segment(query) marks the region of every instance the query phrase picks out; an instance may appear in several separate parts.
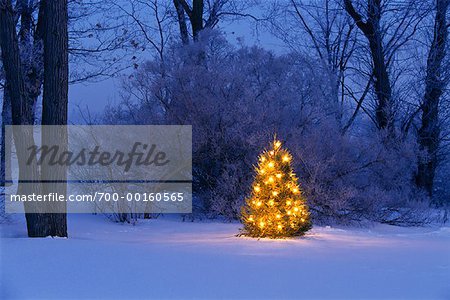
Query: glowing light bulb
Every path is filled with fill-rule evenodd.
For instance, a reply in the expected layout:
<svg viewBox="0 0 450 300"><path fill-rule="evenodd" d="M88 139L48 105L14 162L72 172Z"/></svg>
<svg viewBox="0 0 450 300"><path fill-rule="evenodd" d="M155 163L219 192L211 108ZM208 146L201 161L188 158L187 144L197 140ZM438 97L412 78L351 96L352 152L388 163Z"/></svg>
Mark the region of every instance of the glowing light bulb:
<svg viewBox="0 0 450 300"><path fill-rule="evenodd" d="M274 181L274 179L271 175L268 180L270 182L268 183L273 183Z"/></svg>
<svg viewBox="0 0 450 300"><path fill-rule="evenodd" d="M287 211L287 214L290 215L293 213L291 211Z"/></svg>
<svg viewBox="0 0 450 300"><path fill-rule="evenodd" d="M259 186L255 186L254 188L255 192L260 192L260 190L261 190Z"/></svg>
<svg viewBox="0 0 450 300"><path fill-rule="evenodd" d="M297 212L299 210L298 207L295 207L294 210L295 211Z"/></svg>
<svg viewBox="0 0 450 300"><path fill-rule="evenodd" d="M247 219L250 221L254 221L254 220L252 216L251 216Z"/></svg>
<svg viewBox="0 0 450 300"><path fill-rule="evenodd" d="M264 174L265 173L265 169L260 169L260 174Z"/></svg>
<svg viewBox="0 0 450 300"><path fill-rule="evenodd" d="M272 194L273 196L277 196L278 195L278 191L273 191Z"/></svg>
<svg viewBox="0 0 450 300"><path fill-rule="evenodd" d="M280 213L279 215L278 213L276 216L277 219L280 219L281 217Z"/></svg>
<svg viewBox="0 0 450 300"><path fill-rule="evenodd" d="M301 222L304 222L306 220L303 218L301 218Z"/></svg>
<svg viewBox="0 0 450 300"><path fill-rule="evenodd" d="M282 158L282 161L285 162L289 162L290 161L290 157L288 155L284 155Z"/></svg>
<svg viewBox="0 0 450 300"><path fill-rule="evenodd" d="M268 152L270 153L269 154L272 156L273 156L275 152L272 150Z"/></svg>
<svg viewBox="0 0 450 300"><path fill-rule="evenodd" d="M274 205L274 201L272 200L270 200L269 203L269 205L273 206Z"/></svg>
<svg viewBox="0 0 450 300"><path fill-rule="evenodd" d="M279 173L275 175L277 176L276 177L279 179L283 176L281 175L283 174Z"/></svg>
<svg viewBox="0 0 450 300"><path fill-rule="evenodd" d="M260 200L258 203L257 201L257 206L261 206L262 204L262 202Z"/></svg>
<svg viewBox="0 0 450 300"><path fill-rule="evenodd" d="M282 225L279 225L277 226L280 231L283 227L282 226Z"/></svg>
<svg viewBox="0 0 450 300"><path fill-rule="evenodd" d="M266 159L263 155L260 159L263 163Z"/></svg>
<svg viewBox="0 0 450 300"><path fill-rule="evenodd" d="M275 141L274 144L275 149L277 149L281 146L281 142L279 141Z"/></svg>
<svg viewBox="0 0 450 300"><path fill-rule="evenodd" d="M292 191L294 193L298 193L298 188L293 188Z"/></svg>
<svg viewBox="0 0 450 300"><path fill-rule="evenodd" d="M260 227L264 227L265 225L265 224L262 220L259 224Z"/></svg>
<svg viewBox="0 0 450 300"><path fill-rule="evenodd" d="M268 166L269 168L273 168L274 166L274 162L270 161L268 164Z"/></svg>
<svg viewBox="0 0 450 300"><path fill-rule="evenodd" d="M286 205L291 205L292 202L289 200L287 202L286 200Z"/></svg>

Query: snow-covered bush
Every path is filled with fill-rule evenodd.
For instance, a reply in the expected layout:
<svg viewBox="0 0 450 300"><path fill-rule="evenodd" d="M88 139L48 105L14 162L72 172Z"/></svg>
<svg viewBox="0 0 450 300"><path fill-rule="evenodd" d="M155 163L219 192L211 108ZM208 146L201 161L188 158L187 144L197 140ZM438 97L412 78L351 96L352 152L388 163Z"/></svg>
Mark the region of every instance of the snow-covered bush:
<svg viewBox="0 0 450 300"><path fill-rule="evenodd" d="M220 215L233 219L237 217L244 198L249 192L256 156L275 134L291 149L297 163L296 168L303 190L309 201L315 221L329 222L378 221L392 223L415 224L423 222L424 218L415 214L418 200L422 195L413 188L412 177L416 166L417 148L409 139L399 139L387 146L383 135L368 128L367 124L360 123L358 130L350 130L342 134L340 120L340 109L332 99L330 87L330 77L321 64L298 54L275 55L261 48L231 47L219 33L204 31L199 42L188 46L171 46L164 61L151 61L139 67L132 75L125 79L122 92L123 102L118 106L109 108L105 113L105 122L111 123L152 124L188 124L193 126L193 166L195 203L193 213L201 213L213 217Z"/></svg>
<svg viewBox="0 0 450 300"><path fill-rule="evenodd" d="M387 146L384 142L384 136L373 131L368 138L366 134L354 136L339 134L338 129L328 124L323 124L310 129L298 137L295 146L291 146L294 155L301 158L301 162L298 166L299 174L303 189L311 204L311 210L316 219L326 223L337 221L343 223L366 220L393 224L412 225L418 225L428 220L427 210L421 200L427 198L422 193L416 190L413 181L413 175L415 170L417 153L414 142L408 141L396 140L395 144Z"/></svg>

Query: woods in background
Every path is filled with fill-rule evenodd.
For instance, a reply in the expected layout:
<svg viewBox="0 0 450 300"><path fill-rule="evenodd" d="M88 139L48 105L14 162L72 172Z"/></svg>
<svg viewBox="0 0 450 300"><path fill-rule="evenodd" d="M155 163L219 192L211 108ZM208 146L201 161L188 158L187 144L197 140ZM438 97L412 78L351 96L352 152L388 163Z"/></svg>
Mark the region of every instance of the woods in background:
<svg viewBox="0 0 450 300"><path fill-rule="evenodd" d="M450 174L449 141L450 132L448 88L448 26L449 0L410 1L350 0L299 1L177 0L68 1L68 49L46 39L44 1L11 1L2 0L2 30L3 86L8 88L9 74L18 74L19 90L4 88L2 124L8 124L10 102L14 124L14 103L26 103L23 111L28 123L35 123L38 97L44 87L42 124L66 124L68 119L50 117L46 99L60 99L50 107L67 116L67 96L65 90L56 90L54 95L47 95L45 81L55 79L74 82L107 78L111 76L121 77L121 104L107 106L103 115L88 122L110 124L193 124L194 216L237 218L252 180L251 166L256 163L255 157L276 132L294 154L301 185L309 202L314 222L338 222L343 223L373 221L405 225L418 225L447 217L431 212L436 207L449 207L450 189L446 180ZM261 47L250 47L228 40L222 29L235 22L243 22L258 31L266 30L283 43L277 54ZM65 71L46 73L45 47L68 53L72 68L67 80L63 79ZM13 64L23 71L8 72L8 63L19 60ZM4 46L17 44L16 51L9 52Z"/></svg>

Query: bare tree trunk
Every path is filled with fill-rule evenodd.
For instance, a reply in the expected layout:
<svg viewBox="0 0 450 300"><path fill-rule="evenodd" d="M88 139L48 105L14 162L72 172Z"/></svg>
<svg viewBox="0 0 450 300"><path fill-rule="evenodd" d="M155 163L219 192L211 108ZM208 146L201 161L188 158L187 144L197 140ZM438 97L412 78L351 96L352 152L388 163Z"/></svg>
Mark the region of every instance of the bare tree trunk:
<svg viewBox="0 0 450 300"><path fill-rule="evenodd" d="M4 217L6 201L5 187L10 185L12 183L6 181L7 178L11 178L11 147L12 137L10 131L6 132L6 125L12 125L11 114L11 103L9 93L5 83L2 108L1 121L0 161L0 219Z"/></svg>
<svg viewBox="0 0 450 300"><path fill-rule="evenodd" d="M178 22L179 26L181 39L183 44L185 45L189 44L189 38L188 31L186 23L185 13L182 5L180 1L181 0L173 0L177 15Z"/></svg>
<svg viewBox="0 0 450 300"><path fill-rule="evenodd" d="M191 27L194 41L198 41L198 37L200 32L204 28L203 24L204 2L203 0L193 0L193 2L192 9L185 0L175 0L175 2L178 2L182 7L186 13L188 17L191 24Z"/></svg>
<svg viewBox="0 0 450 300"><path fill-rule="evenodd" d="M33 125L33 119L32 108L26 100L27 96L24 82L15 23L14 15L12 6L10 0L0 0L0 44L6 80L8 84L6 87L11 100L12 122L13 125ZM40 194L40 184L24 184L20 181L24 172L29 173L27 177L37 181L39 177L39 171L36 166L28 167L26 165L28 154L26 150L29 146L35 145L32 131L27 127L15 127L13 134L16 151L19 163L19 177L18 194ZM47 218L45 214L30 213L36 211L32 203L24 202L28 233L29 237L46 236L45 226Z"/></svg>
<svg viewBox="0 0 450 300"><path fill-rule="evenodd" d="M67 125L68 89L68 17L67 0L54 0L45 2L44 9L44 81L42 125ZM41 172L44 179L52 181L43 185L43 194L52 192L65 195L67 190L66 182L67 178L66 167L61 165L56 169L54 166L50 169L44 165ZM56 213L51 213L49 223L50 235L55 236L67 236L67 226L66 213L59 213L66 210L66 203L55 203L54 209ZM61 151L67 151L67 133L65 127L58 126L48 130L42 130L42 136L43 144L59 139L59 143L66 148Z"/></svg>
<svg viewBox="0 0 450 300"><path fill-rule="evenodd" d="M203 30L203 18L204 4L203 0L193 0L193 5L192 12L190 17L192 29L193 37L194 41L198 41L198 37L201 30Z"/></svg>
<svg viewBox="0 0 450 300"><path fill-rule="evenodd" d="M34 123L36 103L41 90L43 78L42 53L43 53L42 44L42 26L43 10L39 9L38 24L33 31L33 24L32 20L33 8L29 2L25 0L20 0L19 9L21 23L20 21L19 41L26 50L33 54L28 57L28 61L21 61L22 70L25 74L25 85L28 105L32 107L32 119L31 123ZM11 145L12 137L5 130L5 125L12 125L11 106L11 100L8 92L8 88L4 88L4 92L2 112L2 131L1 144L0 179L1 184L5 184L5 178L11 178L11 174L4 174L10 170L11 157L7 155L11 152L6 150L7 145ZM34 30L34 37L32 45L31 43L31 35Z"/></svg>
<svg viewBox="0 0 450 300"><path fill-rule="evenodd" d="M373 65L373 74L374 88L377 99L376 115L377 127L380 129L387 129L392 132L394 128L394 122L392 114L392 93L390 80L387 68L387 64L383 47L382 34L380 26L381 10L381 0L367 0L368 8L367 21L364 22L361 15L355 10L351 0L344 0L345 8L347 12L353 19L368 41Z"/></svg>
<svg viewBox="0 0 450 300"><path fill-rule="evenodd" d="M32 19L33 7L29 6L32 4L23 0L23 10L21 14L21 28L19 35L21 41L31 54L27 57L27 61L22 61L23 69L25 76L24 78L27 97L27 100L32 108L33 122L36 116L35 113L38 98L41 92L43 81L43 32L44 10L43 8L45 1L41 1L39 7L38 18L37 25L33 29Z"/></svg>
<svg viewBox="0 0 450 300"><path fill-rule="evenodd" d="M6 178L11 178L11 170L10 166L11 164L11 160L10 151L6 151L10 144L11 146L12 137L5 129L7 125L12 125L11 114L11 99L9 93L9 89L5 87L9 84L6 81L5 85L3 100L2 108L1 135L1 141L0 158L1 156L0 165L0 186L6 186L9 184L5 182ZM9 171L9 174L5 173Z"/></svg>
<svg viewBox="0 0 450 300"><path fill-rule="evenodd" d="M430 196L432 195L435 172L438 161L437 156L437 151L439 146L440 138L439 111L439 102L446 84L442 78L442 62L446 55L447 31L447 27L446 16L450 1L448 0L437 0L436 5L436 12L434 28L434 37L429 52L427 60L427 70L425 82L425 92L422 105L422 115L418 138L420 149L426 152L426 157L420 157L416 179L417 186L425 189Z"/></svg>

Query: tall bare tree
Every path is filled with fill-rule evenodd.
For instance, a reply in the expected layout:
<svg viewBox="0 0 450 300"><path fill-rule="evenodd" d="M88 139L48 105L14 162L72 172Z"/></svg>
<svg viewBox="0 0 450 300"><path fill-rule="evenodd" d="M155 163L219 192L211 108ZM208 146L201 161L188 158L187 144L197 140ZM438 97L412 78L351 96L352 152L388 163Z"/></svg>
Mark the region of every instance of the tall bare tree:
<svg viewBox="0 0 450 300"><path fill-rule="evenodd" d="M367 39L369 45L372 62L374 82L374 88L377 101L377 105L375 115L378 128L383 129L387 128L392 131L394 127L392 111L393 105L391 82L388 72L388 68L385 49L383 43L383 33L380 24L382 13L382 9L381 0L367 0L367 10L366 21L363 20L363 16L357 11L353 5L352 0L344 0L345 9L355 22L358 27Z"/></svg>
<svg viewBox="0 0 450 300"><path fill-rule="evenodd" d="M37 21L34 21L34 15L40 5L38 1L29 1L19 0L16 4L15 20L20 20L18 38L19 50L21 54L20 60L26 92L26 100L29 104L32 110L30 123L34 122L36 104L41 91L43 76L42 53L43 55L42 42L42 28L43 10L41 9L37 17ZM4 129L6 125L12 125L11 110L11 102L9 89L4 89L3 98L2 121L1 153L2 155L0 180L3 184L5 177L5 171L11 169L4 166L9 164L10 158L5 155L10 152L4 148L10 144L11 138Z"/></svg>
<svg viewBox="0 0 450 300"><path fill-rule="evenodd" d="M300 52L307 56L312 56L321 62L330 78L330 83L327 87L331 101L330 106L334 111L337 119L341 124L343 134L353 124L367 94L367 87L360 92L355 90L361 88L353 83L355 70L351 68L352 57L356 49L359 33L353 21L342 8L340 0L308 1L290 0L286 4L275 7L275 16L269 20L273 33L284 42L286 46L296 52ZM344 122L343 115L345 105L356 100L353 113L350 118Z"/></svg>
<svg viewBox="0 0 450 300"><path fill-rule="evenodd" d="M43 99L42 125L67 125L69 68L68 63L68 13L67 0L54 0L45 2L44 9L44 76ZM59 183L47 183L43 184L43 194L56 193L65 195L67 187L65 183L60 183L67 180L66 168L62 166L50 169L44 164L41 171L44 179L48 180L59 181ZM48 223L49 228L47 234L53 236L67 236L67 228L66 213L60 213L65 210L65 203L56 203L59 207L50 216ZM59 140L60 144L67 147L67 135L66 128L61 126L57 126L50 130L42 130L42 141L44 145L48 144L47 141L54 141L56 135Z"/></svg>
<svg viewBox="0 0 450 300"><path fill-rule="evenodd" d="M32 125L34 120L33 115L33 106L29 99L25 83L19 48L19 42L16 30L16 23L14 11L10 0L0 0L0 44L6 84L5 88L11 104L12 120L12 125ZM34 145L33 132L27 127L21 127L15 126L13 132L14 139L19 165L19 180L20 180L25 172L29 173L29 177L35 180L39 180L39 170L34 166L27 168L25 164L28 157L26 150L30 145ZM43 232L47 217L46 214L41 214L29 213L34 210L31 203L25 202L25 209L28 233L29 237L44 236ZM18 191L21 194L40 193L39 185L33 184L23 184L19 182Z"/></svg>
<svg viewBox="0 0 450 300"><path fill-rule="evenodd" d="M439 107L441 98L447 83L443 75L443 61L446 54L446 50L448 34L448 29L447 14L450 4L450 0L436 0L433 35L433 39L428 52L425 85L425 91L421 108L422 112L420 128L419 129L418 140L421 150L425 151L425 157L419 157L418 171L416 177L416 182L418 186L425 189L430 196L433 194L433 185L438 159L437 154L440 141Z"/></svg>
<svg viewBox="0 0 450 300"><path fill-rule="evenodd" d="M68 57L67 10L67 0L57 0L55 1L41 1L39 16L43 23L40 33L44 36L43 46L44 52L44 70L43 125L60 125L67 124ZM27 15L23 16L24 22L21 32L17 35L15 11L10 0L0 0L0 43L4 70L7 84L6 89L11 101L12 125L34 125L34 110L36 98L40 91L40 86L36 88L36 92L29 87L30 77L34 78L39 76L31 74L27 68L28 66L20 54L19 42L29 43L27 36L30 30L29 23L31 18ZM28 235L32 237L59 236L67 236L66 214L59 214L37 213L33 204L25 202L25 208L27 223ZM24 184L20 181L24 172L28 172L29 177L38 182L40 178L40 170L35 166L30 167L25 165L28 155L26 149L30 146L35 145L32 131L26 127L15 127L13 133L19 164L19 194L26 194L39 193L43 190L41 184ZM55 174L58 180L65 180L64 174ZM39 85L43 78L38 78ZM30 14L29 10L25 14ZM37 43L41 43L40 39ZM65 189L65 185L61 185Z"/></svg>
<svg viewBox="0 0 450 300"><path fill-rule="evenodd" d="M374 109L375 113L373 119L378 129L387 129L390 133L394 132L396 115L398 111L400 99L395 84L402 82L403 70L405 66L400 65L408 62L408 55L407 51L408 45L412 42L418 29L424 18L428 17L429 9L425 3L410 0L406 1L358 0L343 0L344 7L362 33L365 38L370 58L370 66L376 105Z"/></svg>

